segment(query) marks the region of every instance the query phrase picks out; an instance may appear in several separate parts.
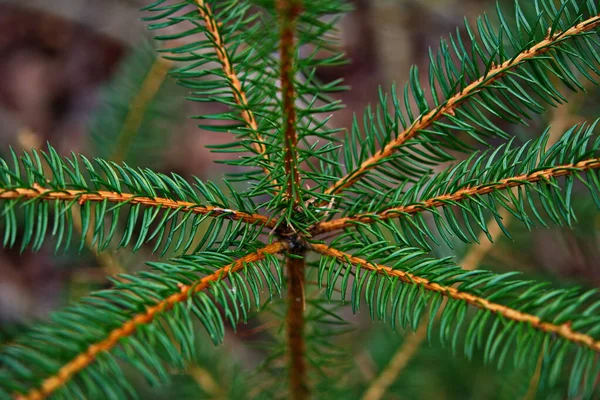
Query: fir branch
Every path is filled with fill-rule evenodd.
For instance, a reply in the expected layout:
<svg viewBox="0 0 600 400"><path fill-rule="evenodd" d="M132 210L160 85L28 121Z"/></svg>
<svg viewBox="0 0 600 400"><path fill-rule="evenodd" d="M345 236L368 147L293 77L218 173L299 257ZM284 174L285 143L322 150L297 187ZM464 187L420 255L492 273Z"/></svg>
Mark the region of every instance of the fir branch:
<svg viewBox="0 0 600 400"><path fill-rule="evenodd" d="M190 202L158 197L145 197L128 193L120 193L104 191L97 191L93 192L81 190L55 189L44 188L37 184L32 188L0 189L0 199L8 200L12 199L17 200L29 199L59 201L75 201L81 205L90 202L107 202L119 204L140 205L149 207L174 210L184 213L189 212L193 214L220 216L226 216L233 220L239 220L251 224L257 224L269 228L273 228L277 225L277 221L267 216L243 212L219 207L198 205Z"/></svg>
<svg viewBox="0 0 600 400"><path fill-rule="evenodd" d="M356 183L365 173L381 164L400 147L427 129L433 124L445 116L453 116L456 108L468 99L485 88L490 86L497 80L503 77L527 61L542 55L571 37L577 37L600 26L600 15L595 15L579 23L564 31L553 32L549 29L547 37L543 40L527 48L520 53L499 65L493 66L482 76L471 83L458 93L448 99L442 104L418 118L414 122L380 150L364 161L355 169L349 172L324 191L324 195L335 195ZM319 202L321 206L328 202Z"/></svg>
<svg viewBox="0 0 600 400"><path fill-rule="evenodd" d="M515 187L547 181L560 177L600 168L600 158L592 158L572 164L566 164L540 170L532 173L506 178L493 183L460 189L453 193L445 194L428 199L418 203L384 210L375 214L369 214L340 218L316 224L311 232L315 235L345 228L357 223L367 224L391 218L400 217L425 211L475 197Z"/></svg>
<svg viewBox="0 0 600 400"><path fill-rule="evenodd" d="M439 294L449 299L459 300L478 308L501 316L508 320L528 324L536 330L554 334L570 342L587 347L596 352L600 352L600 342L589 335L578 332L571 329L571 324L567 322L559 325L544 321L537 316L523 312L501 304L496 303L470 293L463 292L453 287L442 285L409 272L391 268L385 265L376 264L323 244L313 243L308 245L316 252L335 259L341 262L358 266L363 269L374 272L381 276L394 277L405 283L421 287L426 291Z"/></svg>
<svg viewBox="0 0 600 400"><path fill-rule="evenodd" d="M211 285L243 269L246 264L262 260L267 255L277 254L287 248L287 244L281 241L275 242L241 258L231 264L219 269L213 273L204 277L194 284L181 284L178 292L147 308L145 312L138 314L124 322L121 326L115 329L103 340L92 344L83 352L61 367L56 374L45 379L38 388L32 389L27 393L23 394L15 393L14 395L17 400L41 400L50 395L64 385L75 375L93 363L100 353L112 350L122 339L132 335L140 326L150 324L158 314L162 313L187 300L193 295L206 289Z"/></svg>
<svg viewBox="0 0 600 400"><path fill-rule="evenodd" d="M50 145L47 153L34 151L19 157L13 152L11 162L0 158L0 203L5 223L4 246L11 247L15 245L18 229L18 215L24 215L24 227L27 233L21 242L22 250L30 245L35 250L40 248L48 232L56 237L56 252L63 244L66 250L71 243L72 230L70 210L80 205L83 230L79 250L83 247L86 232L92 229L94 242L100 251L106 249L117 234L116 230L120 215L127 214L127 219L117 247L125 247L133 243L133 251L139 250L143 244L154 242L153 252L160 250L161 257L170 249L183 254L191 249L195 252L211 247L218 239L224 249L239 236L251 241L259 235L265 227L275 228L277 221L264 215L257 214L259 208L252 201L233 194L230 186L224 191L211 182L203 182L196 177L192 184L176 174L166 175L147 169L136 169L100 159L90 160L83 156L61 158ZM44 171L45 164L52 171ZM208 228L203 222L209 222Z"/></svg>
<svg viewBox="0 0 600 400"><path fill-rule="evenodd" d="M195 0L200 15L205 21L207 33L211 36L211 41L214 47L216 56L221 63L224 74L230 85L234 99L237 104L241 109L241 115L247 127L251 132L254 140L252 145L257 153L262 156L266 164L263 169L267 177L272 175L268 165L272 165L267 150L264 139L258 130L258 125L253 112L250 108L246 93L231 62L226 45L219 29L220 23L215 20L210 5L203 0ZM278 183L274 180L275 188Z"/></svg>
<svg viewBox="0 0 600 400"><path fill-rule="evenodd" d="M427 336L429 321L424 319L419 324L413 335L408 336L381 373L372 381L362 398L364 400L378 400L382 398L391 384L396 380L398 376L417 352ZM496 241L502 234L502 229L496 221L498 217L507 228L512 216L511 212L504 208L497 209L498 216L490 217L487 224L489 231L480 233L476 245L472 245L459 263L463 270L470 271L477 269L485 257L492 249ZM569 108L566 103L556 109L550 125L552 127L550 138L546 146L546 151L551 145L555 144L569 124ZM530 388L525 398L534 398L540 376L543 356L543 351L540 351L540 355ZM515 188L511 190L516 193Z"/></svg>
<svg viewBox="0 0 600 400"><path fill-rule="evenodd" d="M296 97L294 85L295 71L295 56L296 52L295 37L297 20L302 10L302 0L277 0L277 8L281 22L280 45L280 73L283 111L284 151L284 164L286 179L286 197L294 206L298 205L301 199L300 186L300 176L298 168L298 158L297 153L298 135L296 131L296 107L295 103Z"/></svg>
<svg viewBox="0 0 600 400"><path fill-rule="evenodd" d="M599 74L596 38L600 21L596 0L564 0L559 8L550 0L535 1L535 19L528 19L515 2L516 26L509 26L499 10L500 30L496 33L485 15L477 24L476 33L467 26L469 46L458 35L431 57L429 87L422 88L416 67L404 92L404 111L393 91L394 114L389 114L386 95L381 94L381 110L364 117L364 133L356 123L344 146L337 146L320 114L333 112L341 106L325 94L338 89L340 81L323 84L316 78L318 65L335 65L342 60L327 37L344 7L337 1L281 0L258 2L251 0L156 0L146 8L153 13L151 29L188 26L159 39L179 42L166 58L187 64L172 72L195 100L220 103L228 111L197 117L215 122L206 128L235 134L235 143L213 146L214 151L245 153L224 163L254 169L233 175L235 180L245 182L245 191L186 179L81 156L63 159L53 150L0 160L0 207L6 225L3 245L40 248L50 230L59 243L69 243L77 222L69 214L79 208L83 244L108 247L126 210L127 224L118 246L134 244L133 252L152 241L185 253L176 263L148 263L155 270L120 276L113 289L99 292L61 312L0 354L0 398L41 399L51 394L60 397L126 397L134 391L122 374L118 359L129 361L153 384L160 384L173 370L185 368L194 352L194 315L215 343L223 341L226 320L234 326L248 318L251 309L263 310L263 294L282 293L282 252L287 251L287 345L288 367L291 396L302 399L322 389L335 390L333 374L321 385L312 383L309 365L326 376L330 371L326 358L342 360L342 351L328 351L333 330L321 330L316 323L339 324L333 308L320 304L321 296L329 300L339 293L343 304L351 286L353 312L359 309L363 295L372 318L387 319L416 329L426 307L430 305L429 331L440 310L440 336L443 346L451 335L455 350L471 306L477 310L464 338L466 355L472 358L475 348L485 346L482 357L501 366L513 349L515 367L526 365L542 346L554 364L548 381L555 382L566 360L571 361L570 394L597 375L592 365L600 349L596 293L569 289L550 289L543 283L513 279L515 272L463 271L448 259L429 258L424 250L436 237L422 213L430 212L440 235L451 247L455 237L466 242L494 234L485 215L491 213L503 231L502 219L511 214L531 228L535 218L545 225L535 204L537 198L554 223L571 222L575 219L571 198L578 178L599 206L600 141L591 129L573 127L561 142L544 151L547 135L516 149L513 142L432 174L431 166L455 159L450 153L472 148L454 134L460 130L484 146L489 136L510 137L487 116L515 123L567 99L556 88L560 82L573 89L585 89L574 72L596 83L588 71ZM327 278L327 289L305 310L306 268L315 268L318 286ZM142 109L159 85L148 77L135 101ZM334 234L331 244L305 242L324 232ZM139 126L141 113L133 109L125 125ZM258 240L268 228L276 238L269 246ZM307 249L320 254L318 260L306 263ZM284 345L267 362L287 353ZM576 346L572 361L564 354ZM321 50L336 52L321 59ZM299 49L308 49L308 56L299 56ZM308 180L318 186L302 188Z"/></svg>

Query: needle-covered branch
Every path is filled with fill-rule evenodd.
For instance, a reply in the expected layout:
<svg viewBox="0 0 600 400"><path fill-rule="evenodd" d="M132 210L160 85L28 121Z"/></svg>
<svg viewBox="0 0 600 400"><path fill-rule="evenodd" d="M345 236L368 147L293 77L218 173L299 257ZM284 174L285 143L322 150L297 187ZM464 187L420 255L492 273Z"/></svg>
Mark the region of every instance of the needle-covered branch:
<svg viewBox="0 0 600 400"><path fill-rule="evenodd" d="M157 197L149 198L128 193L120 193L103 191L91 192L76 190L49 189L36 185L31 189L24 189L20 188L0 190L0 199L8 200L12 199L24 201L33 200L44 200L69 202L73 201L81 205L90 202L105 202L118 204L137 205L154 208L175 210L179 212L215 216L226 216L230 219L263 226L267 228L272 228L276 227L276 221L266 216L258 214L252 214L220 207L199 205L189 202Z"/></svg>
<svg viewBox="0 0 600 400"><path fill-rule="evenodd" d="M370 262L365 259L355 256L323 244L310 244L313 250L325 256L334 258L342 263L351 265L365 271L370 271L387 278L396 278L405 284L412 285L432 294L438 294L448 299L461 301L479 309L490 312L505 319L507 325L511 326L510 321L517 323L523 323L534 329L555 335L577 345L586 347L596 352L600 352L600 341L592 336L572 328L576 321L568 321L561 323L555 323L524 311L489 300L484 297L471 292L475 292L473 283L466 281L458 288L440 283L450 279L444 278L437 282L420 276L416 273L409 272L384 265ZM527 309L527 304L532 305L538 303L541 297L532 295L531 291L540 290L533 285L529 294L525 291L521 293L522 297L517 303L522 303L522 308ZM493 278L495 274L489 273L488 279L479 283L483 286L486 281L494 285ZM455 272L454 282L460 282L461 270ZM510 282L502 288L507 289L515 282ZM471 291L459 290L463 287L470 287ZM516 290L524 285L515 285ZM470 272L465 272L463 276L469 276ZM498 284L500 284L500 275L498 275ZM358 272L354 272L357 277Z"/></svg>
<svg viewBox="0 0 600 400"><path fill-rule="evenodd" d="M271 64L267 55L273 43L272 39L264 40L265 30L250 2L246 1L236 2L235 6L227 2L208 0L173 1L169 0L160 0L143 9L152 14L144 19L150 23L150 29L157 30L184 23L177 33L161 35L156 38L176 45L164 50L165 58L177 62L178 67L171 72L181 85L193 90L191 100L203 102L219 102L232 111L196 117L211 122L201 126L208 130L230 132L236 135L236 142L229 144L211 146L217 152L230 152L251 151L255 156L223 161L230 164L258 167L267 175L259 179L266 192L278 191L279 186L278 179L282 173L278 159L274 160L272 125L271 121L277 113L273 109L270 98L276 96L275 78L270 76ZM195 10L181 15L191 3L195 4ZM249 173L242 178L256 180L255 173ZM222 121L235 121L233 125L224 125ZM259 42L263 48L254 47ZM213 62L219 68L211 68Z"/></svg>
<svg viewBox="0 0 600 400"><path fill-rule="evenodd" d="M375 379L370 382L369 386L362 396L362 400L379 400L383 398L389 388L394 382L409 363L419 351L427 338L429 321L424 319L419 324L417 329L413 332L407 332L404 337L402 344L379 375ZM463 257L459 264L464 271L471 271L477 269L485 257L492 249L496 241L502 233L502 228L491 219L488 224L490 230L489 234L492 240L489 240L483 232L479 236L478 244L471 246ZM510 219L511 215L507 210L503 209L499 211L505 224Z"/></svg>
<svg viewBox="0 0 600 400"><path fill-rule="evenodd" d="M464 188L452 193L444 194L417 203L399 207L389 208L374 214L367 214L350 217L341 218L315 225L313 233L320 234L346 228L358 224L367 224L393 218L406 217L413 214L429 211L436 208L452 205L464 200L477 198L494 192L501 191L511 188L533 184L541 182L545 183L563 176L572 175L600 168L600 158L593 158L573 164L561 165L537 171L530 174L525 174L503 179L492 183Z"/></svg>
<svg viewBox="0 0 600 400"><path fill-rule="evenodd" d="M277 0L276 4L280 19L281 30L280 37L280 71L282 102L282 130L284 138L284 164L286 180L286 198L295 206L299 204L301 200L297 150L298 141L296 107L296 96L294 84L296 72L295 67L296 51L295 38L297 21L302 10L302 0Z"/></svg>
<svg viewBox="0 0 600 400"><path fill-rule="evenodd" d="M539 14L537 20L527 21L516 2L517 26L508 25L499 10L501 24L499 32L489 32L490 21L485 15L476 30L466 26L470 43L465 43L459 33L450 39L450 45L443 41L439 54L431 56L429 87L421 87L416 68L411 71L411 78L404 91L404 111L395 92L392 93L395 112L387 115L387 98L382 95L381 108L376 116L369 113L365 118L365 125L370 127L363 140L357 127L347 141L366 141L364 148L373 149L380 145L379 151L357 153L345 148L347 172L324 191L324 195L335 195L352 186L375 170L358 191L368 191L370 187L389 186L389 179L400 181L412 178L429 172L429 166L453 159L446 149L462 151L471 149L458 135L464 132L480 143L486 144L490 136L509 137L493 120L502 119L512 123L521 122L532 113L544 112L543 103L554 105L565 100L550 77L555 76L569 88L583 90L583 85L572 69L583 71L582 75L594 82L597 66L587 59L598 51L594 35L600 25L600 16L591 0L584 5L566 2L565 9L576 8L579 20L563 10L550 14L550 6ZM411 109L411 91L418 110L416 118ZM425 94L428 90L432 93L434 104L431 108ZM516 53L509 54L510 47L502 42L509 40ZM471 54L465 49L473 45ZM324 206L328 202L322 201L319 205ZM546 36L540 39L540 32Z"/></svg>
<svg viewBox="0 0 600 400"><path fill-rule="evenodd" d="M24 216L23 226L28 233L21 242L21 249L31 245L34 250L39 249L50 232L56 239L56 249L69 246L73 235L71 209L79 203L82 223L80 250L83 246L85 236L92 233L92 242L103 251L117 235L117 223L124 227L117 247L125 247L132 243L134 252L146 243L153 242L155 250L164 254L170 249L182 253L209 247L218 239L224 244L244 233L250 238L257 237L264 229L273 229L277 223L275 219L257 213L257 206L246 200L228 194L210 182L205 183L196 178L193 184L174 174L170 176L144 169L137 169L100 159L91 161L84 157L62 158L50 146L48 152L26 153L19 158L14 152L8 160L0 160L0 206L4 223L4 246L15 246L20 215ZM195 236L205 225L204 220L211 228L202 235ZM223 237L216 236L222 230L226 233ZM120 221L119 215L128 217Z"/></svg>
<svg viewBox="0 0 600 400"><path fill-rule="evenodd" d="M133 335L144 326L152 323L177 306L188 302L199 293L213 287L219 292L224 290L221 282L228 279L239 284L239 280L232 280L230 276L239 272L266 258L267 256L276 254L286 249L287 245L282 242L275 242L243 257L195 281L190 281L189 275L185 282L171 282L171 287L178 288L175 292L149 306L142 312L133 314L124 319L122 312L118 312L113 316L120 320L119 325L110 331L100 340L90 342L87 348L58 368L55 373L45 378L37 388L33 388L26 392L15 391L14 398L21 400L42 400L61 388L76 375L81 373L105 353L110 352L124 340ZM216 304L207 297L203 297L199 310L194 307L190 310L196 314L209 330L214 323L211 319L215 319ZM128 287L121 290L130 290L134 293L142 293L143 284L137 288L134 283ZM109 303L117 298L113 296L103 300ZM5 354L5 358L10 365L11 357ZM98 296L95 301L100 301L106 296ZM109 313L106 308L102 310L108 318ZM201 306L215 308L203 310ZM155 335L164 335L164 332L156 332ZM179 309L178 314L183 310ZM146 285L146 289L151 288Z"/></svg>
<svg viewBox="0 0 600 400"><path fill-rule="evenodd" d="M253 112L250 108L246 93L231 62L227 47L221 34L219 28L221 23L215 20L213 13L209 4L203 0L195 0L198 6L198 10L206 25L206 30L210 37L215 49L215 53L222 66L224 75L231 85L232 94L241 111L241 115L247 127L251 132L254 139L252 145L257 153L263 157L267 165L271 164L269 155L265 144L265 140L260 133L256 119ZM269 166L263 166L265 172L268 177L271 173Z"/></svg>
<svg viewBox="0 0 600 400"><path fill-rule="evenodd" d="M487 215L492 215L498 223L502 225L497 208L507 209L512 215L530 228L539 223L546 227L546 215L555 225L570 224L575 220L575 211L570 207L574 184L578 179L587 187L594 198L600 195L600 143L595 132L597 121L589 125L577 125L567 130L558 142L551 146L547 146L550 134L548 129L537 139L516 147L512 142L491 151L474 154L468 159L433 176L426 176L417 182L359 197L342 209L339 218L313 225L311 233L316 235L352 227L358 229L362 227L381 238L385 237L384 230L393 232L397 242L407 245L417 244L422 248L429 248L431 242L438 243L440 236L451 248L453 236L467 243L477 242L477 230L487 231ZM429 222L425 214L433 216Z"/></svg>

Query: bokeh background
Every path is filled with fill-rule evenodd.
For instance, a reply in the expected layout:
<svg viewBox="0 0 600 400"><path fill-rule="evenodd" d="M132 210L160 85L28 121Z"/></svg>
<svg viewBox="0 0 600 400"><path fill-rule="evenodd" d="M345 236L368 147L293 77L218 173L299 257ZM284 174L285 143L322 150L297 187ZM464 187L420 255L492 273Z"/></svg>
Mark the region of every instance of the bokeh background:
<svg viewBox="0 0 600 400"><path fill-rule="evenodd" d="M230 168L211 162L220 156L207 150L206 145L228 142L227 134L202 131L189 116L215 112L212 105L185 101L186 90L176 86L164 73L173 66L157 58L139 10L148 0L0 0L0 153L6 155L10 146L19 151L43 147L47 141L65 155L73 151L92 157L101 156L160 171L217 180ZM485 11L493 12L494 2L487 0L354 0L355 11L343 20L340 27L344 48L352 62L342 67L318 71L324 81L343 77L353 90L339 95L347 106L333 117L332 123L339 127L349 127L354 113L360 114L369 103L377 103L379 85L388 91L392 83L404 84L412 63L427 71L428 48L437 49L440 39ZM81 254L55 254L50 243L37 252L0 249L0 341L8 341L25 326L91 290L107 286L106 274L117 270L134 271L143 268L143 262L154 258L150 248L134 255L124 249L99 256L85 249ZM593 288L600 284L598 241L599 218L588 196L576 197L579 219L573 230L559 228L541 229L529 234L515 223L513 241L501 237L478 263L478 267L500 271L516 270L563 285L578 284ZM429 398L442 399L533 398L531 378L483 365L480 360L469 362L434 344L417 349L404 369L394 380L384 398L394 399ZM366 315L348 316L361 334L347 340L347 351L359 367L356 378L367 386L382 371L405 337L380 324L372 324ZM522 141L537 135L549 122L559 130L597 116L596 93L591 87L589 95L570 95L571 104L532 120L527 127L508 128ZM270 333L269 321L252 322L219 351L227 353L234 363L247 367L260 362L261 353L244 345ZM211 376L192 368L179 378L190 386L177 398L227 397L224 387L232 383L224 376ZM165 398L174 394L167 389L160 392L149 390L146 398ZM135 137L140 131L146 139L141 143Z"/></svg>

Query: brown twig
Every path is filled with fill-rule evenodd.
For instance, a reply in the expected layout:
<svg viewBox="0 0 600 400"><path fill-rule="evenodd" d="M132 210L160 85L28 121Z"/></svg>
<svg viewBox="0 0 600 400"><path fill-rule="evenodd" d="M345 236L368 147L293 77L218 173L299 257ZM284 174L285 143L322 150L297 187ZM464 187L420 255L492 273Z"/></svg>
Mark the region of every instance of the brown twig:
<svg viewBox="0 0 600 400"><path fill-rule="evenodd" d="M288 350L290 365L290 394L292 399L297 400L303 400L308 398L309 393L306 378L305 344L304 337L304 327L305 323L304 312L305 258L300 259L289 257L286 264L288 277L288 311L286 319L287 324Z"/></svg>
<svg viewBox="0 0 600 400"><path fill-rule="evenodd" d="M300 201L300 177L298 169L297 148L298 137L296 129L296 116L294 78L295 39L296 25L297 19L300 14L302 5L301 0L277 0L277 8L281 22L280 56L281 60L280 73L283 108L284 152L284 164L286 179L286 197L296 206Z"/></svg>
<svg viewBox="0 0 600 400"><path fill-rule="evenodd" d="M38 388L33 389L24 394L15 393L14 397L18 400L40 400L45 398L61 387L80 371L93 362L101 352L110 351L117 345L120 340L135 333L139 326L151 323L160 313L170 310L177 304L184 302L194 294L206 289L209 285L243 269L246 264L264 259L266 255L279 253L287 248L287 244L283 242L275 242L253 253L249 254L203 278L194 284L186 285L181 285L179 291L150 307L144 312L137 314L109 333L106 338L96 343L90 344L86 350L61 367L56 374L45 379Z"/></svg>
<svg viewBox="0 0 600 400"><path fill-rule="evenodd" d="M383 371L372 382L362 398L364 400L377 400L381 399L389 387L395 380L398 374L408 363L419 349L422 342L427 334L428 323L422 320L416 331L411 335L406 335L401 347L395 354Z"/></svg>
<svg viewBox="0 0 600 400"><path fill-rule="evenodd" d="M587 32L600 25L600 14L585 20L565 31L557 32L541 41L514 57L490 69L485 75L468 85L459 93L451 97L443 104L417 119L406 129L382 149L366 160L357 168L341 178L323 193L333 195L338 193L352 185L357 181L368 171L380 164L381 160L391 155L396 149L446 115L453 115L456 108L475 93L480 91L505 75L512 69L520 65L524 62L547 52L555 45L563 41L569 37Z"/></svg>
<svg viewBox="0 0 600 400"><path fill-rule="evenodd" d="M208 370L196 364L189 364L186 371L193 379L198 385L201 388L214 399L215 398L223 398L225 397L222 389L218 383Z"/></svg>
<svg viewBox="0 0 600 400"><path fill-rule="evenodd" d="M132 194L103 191L90 192L79 190L58 190L46 188L36 185L35 188L29 189L22 188L8 189L2 189L0 192L0 199L18 199L25 198L32 199L36 198L40 199L56 201L67 201L76 200L81 205L87 202L98 202L107 201L113 203L127 203L132 205L139 204L150 207L160 207L166 209L178 210L182 212L191 212L197 214L225 215L234 220L240 220L252 224L256 223L269 228L275 228L277 221L269 217L258 214L252 214L234 210L218 207L198 205L190 202L173 200L165 198L156 197L152 198L137 196Z"/></svg>
<svg viewBox="0 0 600 400"><path fill-rule="evenodd" d="M573 164L561 165L537 171L533 173L516 176L500 180L496 183L464 188L453 193L441 195L425 200L421 202L400 207L392 208L373 214L364 214L352 217L346 217L316 224L312 229L311 233L315 235L336 230L343 229L355 223L373 223L382 220L391 218L400 217L425 211L429 209L440 207L452 202L456 202L474 197L488 194L493 192L560 177L583 171L600 168L600 158L593 158Z"/></svg>
<svg viewBox="0 0 600 400"><path fill-rule="evenodd" d="M544 350L546 342L544 342L544 345L540 351L536 364L536 367L533 374L529 384L528 390L522 400L535 400L538 389L543 364L544 356L545 351Z"/></svg>

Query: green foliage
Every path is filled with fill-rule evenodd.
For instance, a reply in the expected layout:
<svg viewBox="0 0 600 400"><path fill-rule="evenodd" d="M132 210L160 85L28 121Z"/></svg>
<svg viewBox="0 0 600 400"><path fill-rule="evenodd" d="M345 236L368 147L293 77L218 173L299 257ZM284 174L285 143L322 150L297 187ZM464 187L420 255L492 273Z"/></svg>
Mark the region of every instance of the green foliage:
<svg viewBox="0 0 600 400"><path fill-rule="evenodd" d="M139 395L125 373L132 368L153 386L172 385L182 378L181 396L196 396L188 369L195 364L213 376L234 376L232 397L288 398L286 378L320 398L356 397L363 388L348 379L354 364L344 354L349 341L345 302L355 314L366 306L370 317L390 324L392 328L416 329L421 320L427 320L429 341L508 371L539 372L540 393L557 393L570 398L598 396L595 382L600 370L600 296L593 290L554 286L518 275L516 264L504 273L461 269L451 257L435 257L433 245L479 242L478 230L489 234L490 215L511 236L499 217L502 207L529 229L549 223L571 225L577 221L574 197L587 188L596 207L600 206L600 141L594 131L597 123L576 125L548 149L549 133L518 147L514 140L499 146L497 141L511 138L505 123L520 123L566 100L563 89L582 90L584 79L597 84L600 16L594 0L536 0L526 10L516 1L513 23L498 9L498 28L485 16L441 44L438 53L432 52L427 85L422 86L416 66L402 94L381 95L375 112L369 108L342 141L336 138L328 116L342 106L329 95L344 88L339 81L324 83L317 80L317 69L344 62L336 39L329 39L347 6L337 1L307 0L280 16L281 4L270 1L230 0L159 0L143 9L151 30L160 30L163 56L175 64L171 74L195 102L213 103L218 112L197 117L208 131L232 133L234 142L212 148L229 157L221 161L241 169L221 185L112 162L114 151L137 152L140 144L164 139L142 123L130 149L115 135L127 126L133 112L157 116L166 110L159 101L145 101L141 110L130 110L143 90L126 91L128 85L116 84L114 116L95 123L95 137L118 144L93 161L77 154L63 159L53 148L0 159L0 214L3 219L3 246L39 250L48 236L54 236L56 252L76 242L99 251L125 247L135 251L145 246L172 260L147 262L149 270L112 277L110 289L94 293L56 313L0 351L0 398L127 398ZM262 367L251 373L212 360L195 332L202 325L213 344L222 343L226 331L255 316L254 312L270 311L280 331L269 334ZM288 267L305 264L309 272L288 282L292 302L304 302L302 311L279 298L285 289L284 260ZM148 74L149 57L124 80L139 88ZM292 99L297 120L290 126L284 99ZM281 37L280 26L294 27L295 42ZM301 359L290 360L294 343L304 347ZM280 336L292 322L303 329ZM290 92L282 93L283 81L292 76ZM291 149L289 135L297 139L298 149ZM292 53L290 70L281 60ZM300 182L289 179L299 167ZM78 232L73 215L80 216L81 228ZM353 342L369 340L358 335Z"/></svg>
<svg viewBox="0 0 600 400"><path fill-rule="evenodd" d="M71 244L73 236L79 236L79 249L84 248L86 235L92 234L91 244L100 251L105 250L115 240L117 248L131 245L134 252L146 243L153 243L153 251L160 251L161 256L170 250L182 254L191 250L195 253L213 246L218 240L220 248L227 249L240 235L251 243L261 231L251 224L239 223L232 215L232 209L252 212L258 209L250 200L228 194L210 182L205 183L196 178L192 184L176 174L167 175L146 169L137 169L101 159L90 160L82 155L62 159L50 145L47 152L32 151L19 157L12 151L12 160L0 160L0 179L3 193L13 190L33 191L32 195L23 195L11 200L3 201L1 205L4 224L3 246L14 247L19 229L23 229L24 234L20 244L21 252L29 245L35 251L41 247L49 232L55 237L55 251L66 248ZM76 204L81 204L80 215L82 222L82 232L74 232L71 212ZM169 207L159 202L142 203L135 200L161 198L179 203ZM110 200L113 194L118 195L126 191L130 196L124 199ZM198 213L196 207L216 207L216 210ZM102 191L106 192L105 196L88 200L85 196L97 194ZM120 238L116 235L120 218L126 221L122 226ZM17 214L22 214L24 220L18 225ZM73 191L65 200L59 196ZM56 200L48 201L52 194L58 196ZM210 220L208 228L203 223Z"/></svg>
<svg viewBox="0 0 600 400"><path fill-rule="evenodd" d="M548 0L535 0L535 13L527 18L516 1L514 23L498 8L499 27L495 28L486 14L478 18L475 28L465 24L466 35L459 30L447 40L442 40L437 53L430 51L429 71L423 85L416 65L411 68L409 81L399 93L393 87L390 96L380 92L380 102L375 111L367 109L361 123L356 119L344 143L363 143L359 146L345 146L329 156L323 166L321 186L326 188L342 176L358 171L362 163L391 144L394 152L381 158L368 173L358 173L361 179L351 190L356 193L377 196L379 191L387 191L390 185L418 180L430 172L433 166L455 159L452 153L472 151L476 145L487 146L494 137L505 139L511 137L498 122L526 124L528 119L545 111L548 104L553 107L567 100L560 91L562 85L572 91L584 90L585 80L597 84L598 64L598 42L594 31L562 35L583 20L598 14L598 4L593 1L564 1L562 7L556 7L555 2ZM545 38L552 35L561 35L551 42L540 46L539 52L527 53ZM421 125L427 115L443 117L429 124ZM406 137L401 146L392 145L402 136ZM460 106L453 107L458 96ZM390 100L391 96L392 111L388 112Z"/></svg>
<svg viewBox="0 0 600 400"><path fill-rule="evenodd" d="M472 314L469 303L463 300L444 296L444 291L434 292L415 282L405 282L397 277L378 274L364 269L350 261L344 262L332 257L322 257L319 267L319 282L325 282L327 288L341 287L343 301L348 297L354 313L359 311L362 300L366 303L370 316L390 323L393 328L398 325L415 331L424 313L429 313L430 321L428 335L431 341L436 313L440 313L439 338L442 345L451 347L454 354L462 344L466 356L471 360L482 348L485 363L495 362L499 370L511 364L513 368L534 370L539 352L544 351L544 385L553 386L560 377L563 370L570 368L571 372L569 395L573 397L581 393L590 396L594 390L594 377L600 373L600 365L595 362L596 352L556 337L554 333L532 329L528 323L507 320L483 307ZM430 258L417 248L403 247L386 242L374 243L367 246L361 241L346 239L333 243L334 248L349 252L370 262L382 264L414 275L448 288L454 286L460 292L473 294L484 299L538 316L542 320L558 325L568 322L573 330L597 337L600 332L600 318L597 314L600 302L597 290L582 291L575 288L553 290L547 283L514 279L518 272L498 274L482 270L464 271L449 258L441 259Z"/></svg>
<svg viewBox="0 0 600 400"><path fill-rule="evenodd" d="M529 229L535 228L537 224L548 228L547 219L556 225L570 224L577 218L571 202L575 184L580 181L589 189L591 197L600 205L599 191L600 183L595 172L572 166L580 162L599 157L600 142L594 131L598 120L590 126L575 126L565 132L561 139L546 150L550 136L547 129L539 138L516 147L512 140L507 144L499 146L494 151L475 152L467 159L432 176L428 175L411 185L405 184L400 187L376 192L377 196L367 195L342 212L343 216L361 215L378 221L363 227L360 220L355 221L357 228L346 233L362 243L372 241L367 237L371 235L384 242L391 235L393 242L407 245L416 244L422 248L430 249L429 240L439 245L439 238L452 248L452 239L457 238L467 243L478 242L478 231L483 230L491 241L487 228L490 215L502 228L504 233L510 237L510 233L503 225L499 210L504 208ZM551 177L542 178L543 185L523 178L539 171L554 170L573 170L567 178ZM486 187L494 187L512 183L519 183L516 193L507 188L486 193ZM431 228L427 213L432 214L435 231ZM426 200L440 198L434 205ZM459 194L451 199L442 196ZM564 181L562 187L558 181ZM461 196L461 190L467 193Z"/></svg>
<svg viewBox="0 0 600 400"><path fill-rule="evenodd" d="M135 398L135 391L124 379L119 360L125 360L139 370L150 383L156 385L169 379L167 367L182 369L186 362L195 359L195 329L194 319L198 319L206 329L212 342L222 342L225 326L222 309L226 320L235 325L238 321L247 319L252 307L260 307L260 290L268 287L269 293L274 294L281 290L281 273L279 260L269 257L263 261L248 263L241 271L211 285L209 289L186 296L186 300L174 303L172 308L161 308L154 317L154 323L137 327L134 334L119 342L119 346L111 352L100 352L94 362L70 384L56 393L57 398L71 399L80 397L101 398ZM19 339L3 353L3 368L0 379L3 383L0 396L7 399L14 391L24 391L39 384L39 377L59 368L85 350L94 338L109 338L111 333L123 327L125 323L136 316L148 314L147 305L179 293L181 285L195 285L200 277L209 275L219 268L233 262L240 256L256 250L259 243L244 245L238 252L210 251L174 260L170 263L148 263L155 272L142 272L138 276L122 275L114 283L114 289L100 291L53 315L49 324L33 327L29 334Z"/></svg>
<svg viewBox="0 0 600 400"><path fill-rule="evenodd" d="M252 12L253 1L206 2L210 8L200 12L186 7L197 4L194 0L178 1L160 0L144 8L153 15L145 18L151 30L171 28L182 23L187 23L180 33L156 36L168 44L166 59L184 63L171 74L182 85L191 90L189 100L201 102L215 102L227 106L227 112L196 117L204 122L198 126L208 130L233 134L235 139L232 143L210 147L216 152L241 154L237 158L222 160L226 164L251 168L232 176L234 180L252 183L252 188L243 195L250 197L269 195L278 187L277 196L270 196L264 206L277 211L286 203L283 198L286 188L283 154L283 125L277 123L283 119L278 68L278 38L276 34L277 16L273 1L264 2L261 12ZM311 52L297 60L294 86L297 92L298 142L306 146L299 149L299 162L307 161L307 170L302 176L307 182L323 175L314 163L315 155L320 159L335 149L331 144L315 147L312 136L330 141L335 131L327 127L328 118L317 118L340 108L339 102L331 100L326 94L343 89L338 81L325 84L316 79L316 68L335 65L345 61L336 49L336 43L329 40L325 34L332 30L339 19L339 14L349 8L337 0L328 2L313 0L303 6L311 12L302 14L298 30L298 46L309 48ZM247 99L246 105L236 99L238 89L228 73L224 72L222 57L226 58L231 70L235 72ZM215 21L219 21L217 38L213 27L205 25L202 14L212 14ZM256 128L249 127L244 115L245 110L251 110L256 120ZM216 40L228 44L223 52L210 51ZM302 183L298 189L310 198L315 194ZM265 147L269 163L257 149L257 145ZM257 167L268 169L268 175L261 174ZM199 32L207 36L204 40L198 38Z"/></svg>

